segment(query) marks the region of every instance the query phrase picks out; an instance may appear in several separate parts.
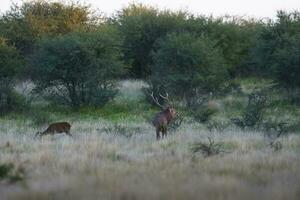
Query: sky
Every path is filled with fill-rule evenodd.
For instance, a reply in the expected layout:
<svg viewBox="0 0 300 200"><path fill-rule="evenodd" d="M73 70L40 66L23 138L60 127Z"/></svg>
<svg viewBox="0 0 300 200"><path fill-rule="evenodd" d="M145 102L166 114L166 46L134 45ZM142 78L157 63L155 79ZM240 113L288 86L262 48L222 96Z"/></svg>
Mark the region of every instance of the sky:
<svg viewBox="0 0 300 200"><path fill-rule="evenodd" d="M109 15L126 6L130 3L134 2L149 5L155 6L162 9L181 10L189 11L195 14L200 14L217 16L221 16L226 14L233 15L243 16L247 17L266 18L274 18L276 15L276 11L281 9L289 11L296 10L300 11L300 0L79 0L79 2L83 2L87 4L90 4L93 8L105 13L105 14ZM23 0L0 0L0 12L4 12L9 9L12 2L19 3Z"/></svg>

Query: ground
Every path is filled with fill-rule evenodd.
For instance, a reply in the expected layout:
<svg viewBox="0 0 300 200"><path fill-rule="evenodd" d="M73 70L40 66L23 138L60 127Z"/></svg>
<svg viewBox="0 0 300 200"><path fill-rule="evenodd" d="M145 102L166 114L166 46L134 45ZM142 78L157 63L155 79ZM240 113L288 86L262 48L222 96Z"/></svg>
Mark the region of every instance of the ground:
<svg viewBox="0 0 300 200"><path fill-rule="evenodd" d="M155 140L155 131L148 119L155 111L151 110L144 116L131 107L125 116L123 108L117 106L113 108L119 111L114 114L104 109L92 115L88 115L86 109L81 112L60 114L52 113L54 119L67 121L71 122L73 138L64 135L48 136L40 140L33 139L34 133L48 126L33 126L30 118L9 116L0 118L0 164L9 163L14 163L14 172L21 177L21 181L12 181L5 179L0 180L0 199L208 199L226 199L230 200L239 199L300 199L300 135L296 133L291 133L281 138L282 149L276 151L270 145L270 139L261 131L245 130L232 126L223 130L218 129L209 131L200 124L195 122L187 121L177 130L170 134L168 138L159 141ZM207 157L200 152L192 153L191 147L194 142L208 142L208 137L223 144L224 151L219 154ZM122 95L116 100L121 102L126 99L134 98L140 94L139 90L143 83L137 82L124 82L123 87L126 95ZM135 107L139 107L137 100ZM128 114L132 108L132 114Z"/></svg>

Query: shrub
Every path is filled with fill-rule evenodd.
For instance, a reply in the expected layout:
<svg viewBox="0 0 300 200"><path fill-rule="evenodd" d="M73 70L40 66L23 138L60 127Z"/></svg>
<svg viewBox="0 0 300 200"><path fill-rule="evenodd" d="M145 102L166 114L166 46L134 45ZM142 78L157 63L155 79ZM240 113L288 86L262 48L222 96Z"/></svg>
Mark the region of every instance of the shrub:
<svg viewBox="0 0 300 200"><path fill-rule="evenodd" d="M296 11L288 13L289 12L280 11L277 13L277 17L276 21L272 21L266 25L264 29L259 36L256 46L253 51L252 59L255 66L254 69L263 75L269 77L273 78L277 81L283 86L290 90L300 87L300 81L298 77L300 76L300 55L300 12Z"/></svg>
<svg viewBox="0 0 300 200"><path fill-rule="evenodd" d="M136 78L145 78L151 74L150 65L152 62L151 52L154 48L155 41L159 38L163 37L169 32L181 29L185 21L186 17L186 13L182 12L177 13L169 11L159 11L157 8L140 4L130 4L129 6L119 11L115 19L115 23L120 31L124 37L124 55L125 61L131 65L130 71L130 75Z"/></svg>
<svg viewBox="0 0 300 200"><path fill-rule="evenodd" d="M263 115L263 109L265 108L266 104L266 96L263 94L259 92L253 92L255 93L251 93L248 97L248 104L245 111L243 115L243 120L246 126L251 127L252 127L261 123Z"/></svg>
<svg viewBox="0 0 300 200"><path fill-rule="evenodd" d="M181 126L184 121L185 117L177 111L177 115L170 123L168 127L169 131L172 132L176 132Z"/></svg>
<svg viewBox="0 0 300 200"><path fill-rule="evenodd" d="M251 62L250 55L251 49L254 46L258 36L264 24L258 20L254 19L243 19L242 17L230 16L225 16L220 18L214 22L215 26L210 32L211 37L217 41L217 45L221 50L227 64L229 73L231 77L245 76L249 76L249 71L247 67Z"/></svg>
<svg viewBox="0 0 300 200"><path fill-rule="evenodd" d="M280 151L283 147L281 142L276 140L275 140L271 142L270 141L270 145L271 149L275 152Z"/></svg>
<svg viewBox="0 0 300 200"><path fill-rule="evenodd" d="M35 126L39 126L43 125L50 124L53 120L50 114L47 112L37 109L33 109L33 110L31 109L27 115L29 115L31 119L33 125Z"/></svg>
<svg viewBox="0 0 300 200"><path fill-rule="evenodd" d="M270 134L276 134L276 137L279 137L284 134L287 133L288 129L288 124L284 122L270 121L272 122L263 122L261 125L262 129L269 135Z"/></svg>
<svg viewBox="0 0 300 200"><path fill-rule="evenodd" d="M0 113L4 113L10 111L14 109L21 103L22 103L22 98L13 91L13 86L14 88L16 78L20 70L20 66L22 62L22 58L20 56L18 52L14 47L10 46L8 46L3 38L0 38Z"/></svg>
<svg viewBox="0 0 300 200"><path fill-rule="evenodd" d="M103 128L103 129L106 134L110 134L119 136L123 136L127 138L129 138L136 134L140 132L142 130L138 127L130 128L125 126L121 124L113 124L115 125L111 126Z"/></svg>
<svg viewBox="0 0 300 200"><path fill-rule="evenodd" d="M4 91L2 90L3 93L1 94L0 103L0 113L5 113L11 111L16 111L18 112L23 111L27 109L29 104L26 101L25 97L18 93L12 89L9 90L11 91Z"/></svg>
<svg viewBox="0 0 300 200"><path fill-rule="evenodd" d="M160 10L154 7L148 6L141 4L132 4L119 11L113 20L124 37L124 52L126 62L132 65L130 71L132 76L136 78L147 78L151 73L151 66L154 61L150 52L157 50L155 43L160 39L164 38L167 34L174 33L188 32L200 36L204 35L214 39L216 41L214 47L218 47L227 65L229 71L233 76L237 74L239 70L242 71L245 64L248 64L250 48L254 46L256 40L256 36L259 32L262 26L261 22L252 19L246 20L242 18L229 16L216 18L203 16L195 16L184 11L174 12L167 10Z"/></svg>
<svg viewBox="0 0 300 200"><path fill-rule="evenodd" d="M195 153L199 152L203 154L206 157L219 154L223 152L224 152L223 143L215 143L215 141L209 137L208 139L208 143L200 142L196 142L191 145L191 149L192 153Z"/></svg>
<svg viewBox="0 0 300 200"><path fill-rule="evenodd" d="M270 122L263 122L261 125L261 127L264 132L264 136L270 141L268 145L274 152L280 151L282 148L282 143L279 139L288 132L288 124L284 122L272 121L268 121Z"/></svg>
<svg viewBox="0 0 300 200"><path fill-rule="evenodd" d="M51 39L47 38L40 41L38 46L34 54L31 59L32 63L32 78L37 86L35 91L40 92L42 91L61 99L62 102L75 108L85 105L103 106L113 98L117 92L116 81L124 72L124 66L121 61L122 56L120 48L120 39L115 29L110 26L102 25L98 31L90 33L82 33L78 32L65 35L60 37L56 37Z"/></svg>
<svg viewBox="0 0 300 200"><path fill-rule="evenodd" d="M88 26L94 23L91 17L91 12L90 7L79 4L78 2L62 3L64 1L57 1L53 2L46 0L31 0L27 1L23 1L20 5L13 3L10 9L0 17L0 35L1 35L9 39L10 44L14 44L22 53L27 55L32 52L34 44L37 40L46 35L55 36L68 33L83 27L84 26Z"/></svg>
<svg viewBox="0 0 300 200"><path fill-rule="evenodd" d="M192 116L195 121L200 123L204 123L209 121L213 115L217 113L219 111L216 108L204 106L202 106L197 109L193 111L192 112Z"/></svg>
<svg viewBox="0 0 300 200"><path fill-rule="evenodd" d="M0 181L2 180L6 180L12 183L15 182L20 181L24 179L24 173L22 168L17 169L12 163L7 163L9 164L0 164Z"/></svg>
<svg viewBox="0 0 300 200"><path fill-rule="evenodd" d="M227 121L211 120L207 122L206 125L207 129L211 132L214 131L221 132L223 131L231 125L230 120L229 122Z"/></svg>
<svg viewBox="0 0 300 200"><path fill-rule="evenodd" d="M267 98L265 94L261 91L254 91L254 92L248 95L248 103L243 113L241 118L233 118L231 119L232 123L233 123L239 127L243 128L248 127L255 128L259 128L263 121L263 112L266 106L267 100Z"/></svg>
<svg viewBox="0 0 300 200"><path fill-rule="evenodd" d="M169 95L180 97L189 107L197 99L201 98L201 94L206 94L217 91L227 78L227 73L225 63L223 58L219 51L219 49L215 48L215 43L206 37L196 37L195 35L188 33L174 33L166 35L166 38L162 39L157 42L157 51L153 52L153 59L154 63L151 68L152 74L149 80L150 84L153 88L154 91L161 89L171 94Z"/></svg>

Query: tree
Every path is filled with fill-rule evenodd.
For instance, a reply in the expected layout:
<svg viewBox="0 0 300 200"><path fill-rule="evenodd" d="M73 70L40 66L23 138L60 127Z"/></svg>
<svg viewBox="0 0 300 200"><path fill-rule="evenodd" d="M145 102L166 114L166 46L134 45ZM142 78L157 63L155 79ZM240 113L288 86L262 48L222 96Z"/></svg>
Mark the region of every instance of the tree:
<svg viewBox="0 0 300 200"><path fill-rule="evenodd" d="M289 13L283 11L279 11L277 15L277 19L275 22L271 21L269 22L259 36L259 39L256 46L253 50L252 58L255 65L254 70L258 71L263 76L275 79L278 82L283 86L288 89L295 89L300 87L300 82L298 77L300 77L300 13L296 11Z"/></svg>
<svg viewBox="0 0 300 200"><path fill-rule="evenodd" d="M123 49L124 47L124 57L126 62L132 66L130 70L131 76L139 78L144 78L150 75L150 66L152 63L151 50L153 52L154 44L158 38L164 37L168 33L176 30L180 30L185 22L187 15L185 12L181 12L161 11L153 7L145 6L141 4L131 4L131 5L121 10L113 20L117 26L121 33L124 38Z"/></svg>
<svg viewBox="0 0 300 200"><path fill-rule="evenodd" d="M11 110L14 109L15 103L16 103L15 98L14 100L15 95L13 91L13 87L15 83L16 77L19 71L22 60L16 48L7 45L5 40L4 38L0 38L0 113L3 113Z"/></svg>
<svg viewBox="0 0 300 200"><path fill-rule="evenodd" d="M246 20L242 18L230 17L224 17L220 19L221 23L217 23L212 29L208 35L213 39L217 41L216 45L219 47L225 59L228 70L230 74L233 78L239 75L248 75L248 71L245 69L249 63L250 57L250 51L255 45L258 36L263 26L261 22L251 19Z"/></svg>
<svg viewBox="0 0 300 200"><path fill-rule="evenodd" d="M195 16L182 11L178 12L174 12L166 10L161 11L154 7L151 7L140 4L133 4L121 10L113 20L124 37L124 49L125 59L128 64L132 65L131 73L134 77L145 78L151 74L150 66L153 62L151 52L156 50L154 45L157 40L163 38L169 33L175 32L179 33L184 32L188 32L198 36L206 36L216 41L215 45L218 46L225 59L226 65L232 77L235 77L239 71L243 70L244 65L248 64L249 54L249 49L255 45L256 37L262 26L261 22L251 19L245 19L238 17L232 17L228 16L215 18L210 16Z"/></svg>
<svg viewBox="0 0 300 200"><path fill-rule="evenodd" d="M188 32L192 33L198 36L205 36L215 41L215 45L219 48L225 60L228 71L231 77L233 78L240 75L244 76L250 74L247 68L250 63L250 52L251 48L255 45L258 35L263 27L263 23L261 21L254 19L245 19L241 17L231 16L216 17L208 16L189 16L184 26L184 30Z"/></svg>
<svg viewBox="0 0 300 200"><path fill-rule="evenodd" d="M224 59L219 49L215 47L215 42L211 41L208 37L198 37L190 33L174 33L166 35L166 38L159 40L156 45L158 50L153 53L153 57L154 63L151 68L152 74L149 81L155 91L159 89L167 92L184 100L189 105L199 98L201 94L206 94L212 92L216 92L221 86L227 78L227 70Z"/></svg>
<svg viewBox="0 0 300 200"><path fill-rule="evenodd" d="M45 91L50 93L66 104L76 107L84 105L91 105L102 106L112 99L116 93L116 80L124 71L124 66L121 61L122 55L120 48L121 42L120 38L115 29L110 26L102 26L98 31L89 33L76 32L53 38L49 38L41 40L31 59L32 63L32 70L31 68L32 79L37 85L36 91Z"/></svg>
<svg viewBox="0 0 300 200"><path fill-rule="evenodd" d="M296 36L284 38L285 41L282 47L283 48L277 49L274 53L275 58L276 56L276 63L274 63L275 72L277 80L285 87L288 88L295 89L300 87L300 79L299 81L300 73L300 34Z"/></svg>
<svg viewBox="0 0 300 200"><path fill-rule="evenodd" d="M69 33L82 27L83 26L87 26L93 24L94 22L89 16L91 12L88 6L81 5L77 3L64 4L59 2L52 2L45 0L33 0L24 2L19 7L17 4L13 4L10 9L0 19L0 35L8 39L9 44L13 44L24 54L30 54L36 40L46 35L53 36Z"/></svg>

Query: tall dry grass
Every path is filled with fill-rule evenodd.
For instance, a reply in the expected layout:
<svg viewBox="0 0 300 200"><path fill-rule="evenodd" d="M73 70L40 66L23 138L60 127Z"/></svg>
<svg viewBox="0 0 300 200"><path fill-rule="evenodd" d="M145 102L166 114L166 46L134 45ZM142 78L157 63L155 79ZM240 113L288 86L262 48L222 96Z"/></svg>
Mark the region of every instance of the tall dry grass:
<svg viewBox="0 0 300 200"><path fill-rule="evenodd" d="M299 150L300 146L300 137L296 135L290 135L281 139L284 148L278 152L274 152L269 146L262 133L256 132L243 132L236 130L221 132L210 132L202 130L197 130L196 126L187 126L180 129L176 134L170 135L167 139L156 142L153 128L147 124L138 124L142 131L129 137L107 133L102 129L110 123L102 119L97 120L81 121L73 122L72 132L75 138L70 138L63 135L49 136L39 140L33 140L33 133L38 130L27 127L23 131L21 127L26 127L26 123L15 126L12 121L1 122L0 163L13 163L18 167L22 167L25 172L25 180L16 184L0 183L0 193L1 199L103 199L295 199L299 198L300 164ZM223 154L205 158L201 154L193 155L189 149L191 143L195 141L206 141L208 136L217 141L223 142L227 152ZM137 127L136 123L125 123L129 127Z"/></svg>

